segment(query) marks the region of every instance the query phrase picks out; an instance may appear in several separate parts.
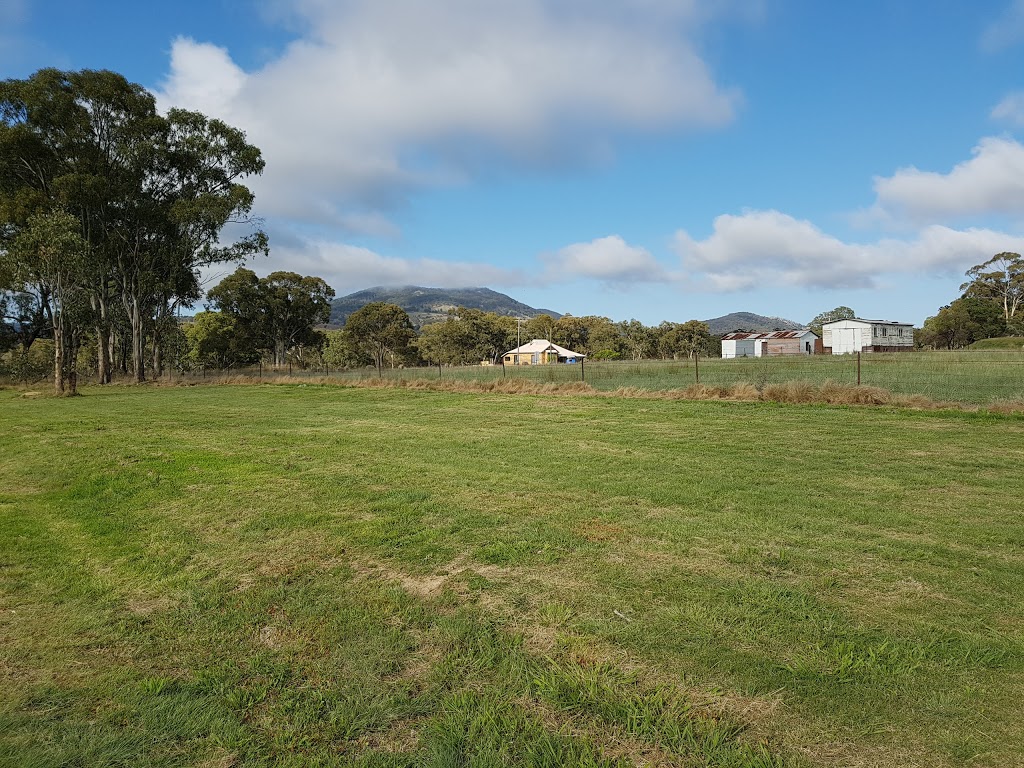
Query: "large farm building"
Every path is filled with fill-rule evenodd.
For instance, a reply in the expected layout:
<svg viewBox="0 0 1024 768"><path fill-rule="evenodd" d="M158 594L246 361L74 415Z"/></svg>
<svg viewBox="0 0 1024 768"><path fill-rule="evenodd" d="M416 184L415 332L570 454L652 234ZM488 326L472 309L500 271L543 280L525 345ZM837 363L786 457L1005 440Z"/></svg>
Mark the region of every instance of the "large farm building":
<svg viewBox="0 0 1024 768"><path fill-rule="evenodd" d="M848 354L860 352L889 352L910 351L914 349L913 325L891 321L854 319L833 321L823 324L822 342L825 353L838 354Z"/></svg>

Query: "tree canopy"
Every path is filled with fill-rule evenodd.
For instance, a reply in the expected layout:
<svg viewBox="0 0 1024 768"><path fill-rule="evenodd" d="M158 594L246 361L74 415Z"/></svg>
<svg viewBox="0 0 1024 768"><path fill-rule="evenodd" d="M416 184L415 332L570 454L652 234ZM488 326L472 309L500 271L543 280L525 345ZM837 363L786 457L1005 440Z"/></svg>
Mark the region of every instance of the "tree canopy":
<svg viewBox="0 0 1024 768"><path fill-rule="evenodd" d="M327 322L330 318L331 300L336 293L322 278L302 275L292 272L276 271L261 279L251 270L239 267L233 274L225 278L207 293L212 307L232 317L235 323L235 332L241 343L255 349L272 351L274 365L285 365L289 350L320 346L324 340L315 330L315 325Z"/></svg>
<svg viewBox="0 0 1024 768"><path fill-rule="evenodd" d="M976 298L991 301L1000 307L1004 321L1014 324L1024 312L1021 307L1024 300L1024 259L1019 253L1003 252L969 269L965 274L970 280L959 286L964 298Z"/></svg>
<svg viewBox="0 0 1024 768"><path fill-rule="evenodd" d="M967 296L956 300L949 305L941 308L935 316L927 318L918 336L920 343L926 346L942 349L955 349L965 347L981 339L1005 335L1007 325L998 304L989 300L971 296Z"/></svg>
<svg viewBox="0 0 1024 768"><path fill-rule="evenodd" d="M267 238L251 215L254 195L239 180L262 171L264 165L259 150L246 141L243 132L196 112L174 109L161 116L151 93L110 71L65 72L46 68L23 80L5 80L0 86L0 245L11 253L12 240L37 226L41 216L71 215L84 255L70 279L87 299L87 311L73 321L79 335L89 326L97 339L99 378L109 380L109 351L119 311L131 340L131 361L136 381L145 379L147 339L153 354L153 368L159 374L162 331L180 306L189 306L199 298L198 269L213 263L239 260L267 250ZM24 273L23 265L7 273L6 294L27 293L48 304L55 298L9 276ZM227 224L246 225L249 230L233 241L221 240Z"/></svg>
<svg viewBox="0 0 1024 768"><path fill-rule="evenodd" d="M387 359L394 365L400 363L413 351L411 345L415 332L408 314L401 307L383 302L373 302L350 314L343 329L346 340L356 349L367 355L380 373Z"/></svg>

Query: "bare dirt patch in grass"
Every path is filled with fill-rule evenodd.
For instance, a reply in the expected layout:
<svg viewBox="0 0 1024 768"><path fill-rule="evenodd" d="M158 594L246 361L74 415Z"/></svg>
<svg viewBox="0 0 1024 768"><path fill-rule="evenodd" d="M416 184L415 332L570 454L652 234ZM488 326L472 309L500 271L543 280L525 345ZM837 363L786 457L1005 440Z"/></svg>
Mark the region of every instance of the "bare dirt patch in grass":
<svg viewBox="0 0 1024 768"><path fill-rule="evenodd" d="M170 610L177 606L178 602L171 597L163 596L139 595L128 599L125 604L126 608L133 614L137 616L148 616Z"/></svg>
<svg viewBox="0 0 1024 768"><path fill-rule="evenodd" d="M282 644L282 634L280 629L271 625L267 625L260 628L258 635L258 639L261 644L272 649L278 649Z"/></svg>
<svg viewBox="0 0 1024 768"><path fill-rule="evenodd" d="M419 749L421 738L421 730L427 718L417 717L415 718L401 719L393 721L386 730L373 731L360 736L356 743L360 751L371 750L388 754L409 754Z"/></svg>
<svg viewBox="0 0 1024 768"><path fill-rule="evenodd" d="M389 581L396 582L411 595L423 599L438 597L448 587L455 587L467 576L475 574L491 580L500 579L511 573L510 569L495 565L472 563L465 554L453 560L430 574L414 575L378 561L362 560L347 563L356 573L365 578L376 579L384 578Z"/></svg>
<svg viewBox="0 0 1024 768"><path fill-rule="evenodd" d="M574 533L591 542L604 542L617 541L626 538L627 534L626 529L621 526L604 522L596 518L586 521L574 528Z"/></svg>
<svg viewBox="0 0 1024 768"><path fill-rule="evenodd" d="M222 749L218 748L216 754L212 755L198 763L198 768L232 768L239 764L239 757L235 754Z"/></svg>

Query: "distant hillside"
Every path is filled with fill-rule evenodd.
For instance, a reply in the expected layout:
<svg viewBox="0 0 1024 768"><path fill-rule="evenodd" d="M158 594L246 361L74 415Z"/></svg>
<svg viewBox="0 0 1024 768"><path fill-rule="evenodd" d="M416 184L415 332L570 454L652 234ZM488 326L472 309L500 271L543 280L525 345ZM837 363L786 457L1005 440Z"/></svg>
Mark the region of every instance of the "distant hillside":
<svg viewBox="0 0 1024 768"><path fill-rule="evenodd" d="M738 330L755 331L791 330L806 327L793 321L777 317L768 317L746 312L737 312L704 321L708 324L710 331L713 335L720 335Z"/></svg>
<svg viewBox="0 0 1024 768"><path fill-rule="evenodd" d="M974 350L1019 350L1024 349L1024 337L999 337L983 339L974 342L967 348Z"/></svg>
<svg viewBox="0 0 1024 768"><path fill-rule="evenodd" d="M487 288L444 289L413 286L395 288L376 287L356 292L332 301L331 325L342 325L349 314L372 302L385 302L398 305L406 311L416 326L445 319L448 315L449 310L462 306L512 317L532 317L542 314L548 314L557 319L562 315L551 310L534 308L517 301L506 295Z"/></svg>

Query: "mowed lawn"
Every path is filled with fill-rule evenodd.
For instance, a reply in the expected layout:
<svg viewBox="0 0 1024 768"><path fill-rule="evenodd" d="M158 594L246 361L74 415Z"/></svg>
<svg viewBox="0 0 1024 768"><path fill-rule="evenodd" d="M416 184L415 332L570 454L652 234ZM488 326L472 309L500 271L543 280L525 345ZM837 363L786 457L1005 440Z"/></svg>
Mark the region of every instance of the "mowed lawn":
<svg viewBox="0 0 1024 768"><path fill-rule="evenodd" d="M0 763L13 766L260 765L458 766L629 765L737 766L1003 766L1024 764L1024 417L890 409L265 385L176 388L89 388L81 398L58 400L0 392Z"/></svg>

